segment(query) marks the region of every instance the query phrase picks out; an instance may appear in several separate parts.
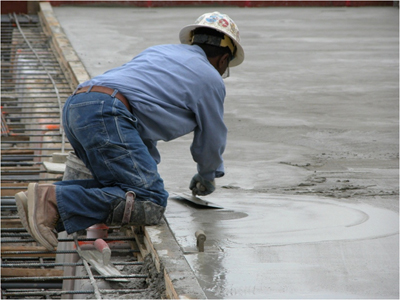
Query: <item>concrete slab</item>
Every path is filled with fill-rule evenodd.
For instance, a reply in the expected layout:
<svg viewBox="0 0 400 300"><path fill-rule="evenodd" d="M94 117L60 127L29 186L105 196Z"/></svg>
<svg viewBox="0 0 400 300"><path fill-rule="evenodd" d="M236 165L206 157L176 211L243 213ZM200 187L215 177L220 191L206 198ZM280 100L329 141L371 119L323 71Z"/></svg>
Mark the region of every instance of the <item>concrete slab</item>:
<svg viewBox="0 0 400 300"><path fill-rule="evenodd" d="M396 260L394 252L398 243L398 213L389 210L376 208L367 204L340 202L335 200L312 196L297 196L249 193L226 193L213 199L226 208L222 210L201 210L170 200L167 218L176 238L209 298L247 299L252 298L390 298L398 282ZM206 233L205 253L198 253L195 248L196 240L193 233L201 229Z"/></svg>
<svg viewBox="0 0 400 300"><path fill-rule="evenodd" d="M399 298L398 189L399 29L398 8L383 7L353 8L238 8L234 7L148 8L55 7L54 11L65 32L90 75L94 76L126 62L148 46L164 43L177 43L179 30L205 12L219 10L231 16L239 26L247 59L241 66L231 69L231 77L226 80L227 92L225 118L229 131L229 143L225 154L226 176L217 181L217 191L206 199L222 205L226 209L215 211L195 209L170 200L166 215L168 223L208 298ZM170 192L187 192L189 182L196 169L189 152L191 135L169 143L159 143L162 160L159 169ZM199 229L205 230L207 237L204 253L197 253L194 232Z"/></svg>

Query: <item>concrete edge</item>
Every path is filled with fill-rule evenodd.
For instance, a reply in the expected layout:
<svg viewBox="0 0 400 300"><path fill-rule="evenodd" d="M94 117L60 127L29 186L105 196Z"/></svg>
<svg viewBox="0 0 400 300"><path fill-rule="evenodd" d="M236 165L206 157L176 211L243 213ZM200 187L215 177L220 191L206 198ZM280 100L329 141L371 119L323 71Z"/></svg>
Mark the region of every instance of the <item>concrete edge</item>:
<svg viewBox="0 0 400 300"><path fill-rule="evenodd" d="M180 247L176 241L165 219L159 224L161 225L144 227L144 243L147 249L143 249L146 253L142 253L143 256L147 253L150 253L158 271L164 273L164 277L167 297L171 299L205 299L207 298L185 257ZM39 18L46 35L51 38L51 45L68 80L73 91L78 84L90 79L90 76L69 41L57 19L50 3L46 2L40 2Z"/></svg>
<svg viewBox="0 0 400 300"><path fill-rule="evenodd" d="M167 221L164 217L161 223L156 226L148 226L144 228L144 240L147 250L149 250L157 269L164 272L167 297L173 299L207 299L205 294L178 244L169 227Z"/></svg>
<svg viewBox="0 0 400 300"><path fill-rule="evenodd" d="M47 36L51 38L51 46L54 51L62 69L66 76L73 92L78 84L90 79L90 76L78 56L64 32L55 15L51 5L49 2L39 2L40 10L38 15L44 31Z"/></svg>

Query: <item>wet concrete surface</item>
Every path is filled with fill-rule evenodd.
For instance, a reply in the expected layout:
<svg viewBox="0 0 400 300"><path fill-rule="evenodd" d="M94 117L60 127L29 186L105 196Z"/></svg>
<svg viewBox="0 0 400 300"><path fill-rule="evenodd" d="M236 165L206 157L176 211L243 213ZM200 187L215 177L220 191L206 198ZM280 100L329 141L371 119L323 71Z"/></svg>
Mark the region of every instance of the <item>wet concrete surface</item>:
<svg viewBox="0 0 400 300"><path fill-rule="evenodd" d="M347 8L343 7L285 8L247 8L225 7L166 8L54 7L55 14L89 73L94 76L124 63L149 46L164 43L178 43L179 30L205 12L218 10L231 16L239 26L246 57L243 64L231 70L231 77L226 80L227 92L225 118L229 131L227 149L225 153L226 176L217 180L217 192L204 198L219 204L225 209L217 210L200 209L171 199L166 212L168 223L207 296L215 298L399 298L399 228L398 167L399 31L398 8L392 7ZM170 192L187 192L189 183L196 170L189 151L191 135L166 143L159 143L162 160L159 170ZM194 232L200 229L206 232L205 253L198 253Z"/></svg>

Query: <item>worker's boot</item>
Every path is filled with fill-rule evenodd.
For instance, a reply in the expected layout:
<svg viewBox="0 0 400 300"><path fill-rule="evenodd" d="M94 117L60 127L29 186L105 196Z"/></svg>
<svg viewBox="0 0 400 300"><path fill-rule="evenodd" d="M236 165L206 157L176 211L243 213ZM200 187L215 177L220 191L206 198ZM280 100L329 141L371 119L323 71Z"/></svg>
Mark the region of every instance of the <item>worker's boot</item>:
<svg viewBox="0 0 400 300"><path fill-rule="evenodd" d="M28 186L28 217L30 230L34 238L42 245L51 251L57 246L58 242L55 228L60 217L57 207L56 194L56 186L51 184L44 184L30 183Z"/></svg>
<svg viewBox="0 0 400 300"><path fill-rule="evenodd" d="M33 237L32 233L29 226L28 215L28 201L27 192L20 192L16 194L15 195L16 205L18 210L18 214L20 218L20 220L22 224L29 234Z"/></svg>

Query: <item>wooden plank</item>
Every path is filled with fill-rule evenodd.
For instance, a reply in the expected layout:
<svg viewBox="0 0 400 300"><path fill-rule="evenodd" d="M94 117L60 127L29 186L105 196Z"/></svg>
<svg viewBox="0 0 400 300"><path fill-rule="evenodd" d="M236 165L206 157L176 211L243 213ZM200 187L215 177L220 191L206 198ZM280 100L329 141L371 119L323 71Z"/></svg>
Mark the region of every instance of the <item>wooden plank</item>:
<svg viewBox="0 0 400 300"><path fill-rule="evenodd" d="M7 196L13 196L17 193L21 191L26 191L28 186L28 183L14 183L6 182L2 181L2 187L7 187L7 189L1 189L1 195L2 197Z"/></svg>
<svg viewBox="0 0 400 300"><path fill-rule="evenodd" d="M2 244L1 251L1 255L3 258L6 257L54 257L57 255L54 253L46 253L36 254L20 253L16 254L15 252L19 252L36 251L48 251L45 247L41 246L15 246L17 245L9 246L3 246ZM13 252L15 253L6 253L8 252Z"/></svg>
<svg viewBox="0 0 400 300"><path fill-rule="evenodd" d="M161 272L162 270L162 263L158 254L158 253L155 249L147 230L145 232L144 239L144 243L147 249L148 249L147 252L152 255L153 261L155 265L158 272Z"/></svg>
<svg viewBox="0 0 400 300"><path fill-rule="evenodd" d="M3 268L2 266L1 271L1 276L4 277L33 277L54 276L63 276L63 270L55 269L48 269L26 268Z"/></svg>
<svg viewBox="0 0 400 300"><path fill-rule="evenodd" d="M19 218L14 218L16 219L1 219L1 228L23 228L23 226Z"/></svg>
<svg viewBox="0 0 400 300"><path fill-rule="evenodd" d="M36 175L37 176L42 173L43 173L43 171L39 169L33 170L20 170L19 167L13 170L7 170L1 169L1 175L4 176L32 176ZM8 179L3 179L5 177L2 177L3 181L2 179L2 182L8 182L12 180L11 178L7 180ZM17 179L13 179L14 182Z"/></svg>
<svg viewBox="0 0 400 300"><path fill-rule="evenodd" d="M26 149L28 150L17 149L19 150L13 149L2 149L1 152L2 155L11 155L22 154L20 155L27 154L34 154L34 152L35 151Z"/></svg>
<svg viewBox="0 0 400 300"><path fill-rule="evenodd" d="M166 269L164 269L164 280L166 289L167 299L178 299L180 298L178 294L175 289L174 285ZM188 299L190 299L189 297Z"/></svg>
<svg viewBox="0 0 400 300"><path fill-rule="evenodd" d="M130 245L133 250L138 250L141 252L139 253L135 253L135 254L137 257L138 261L144 261L144 259L145 255L146 257L147 251L143 243L140 241L144 239L139 237L138 236L135 232L135 227L131 225L130 229L128 229L124 230L126 236L128 237L132 237L136 240L134 241L128 241Z"/></svg>
<svg viewBox="0 0 400 300"><path fill-rule="evenodd" d="M26 137L21 136L13 135L12 134L7 136L2 136L2 138L1 138L3 142L12 141L29 141L29 137L30 136ZM9 130L12 131L12 130L13 129Z"/></svg>
<svg viewBox="0 0 400 300"><path fill-rule="evenodd" d="M40 166L18 166L18 168L17 168L14 166L10 167L1 167L1 171L4 172L17 172L21 170L22 171L37 171L41 169Z"/></svg>
<svg viewBox="0 0 400 300"><path fill-rule="evenodd" d="M145 244L143 228L143 226L138 226L135 230L135 226L131 227L134 229L133 232L133 236L135 237L136 243L138 247L143 258L144 258L150 253L148 249Z"/></svg>
<svg viewBox="0 0 400 300"><path fill-rule="evenodd" d="M1 192L1 196L13 196L17 193L21 191L25 191L27 187L27 184L24 189L22 186L20 189L18 189L2 190ZM5 185L3 184L2 184L3 186Z"/></svg>
<svg viewBox="0 0 400 300"><path fill-rule="evenodd" d="M20 188L27 187L28 185L27 183L23 183L17 182L18 183L12 182L8 182L7 185L7 187L11 187ZM3 188L4 184L4 181L0 181L3 183L2 186Z"/></svg>

